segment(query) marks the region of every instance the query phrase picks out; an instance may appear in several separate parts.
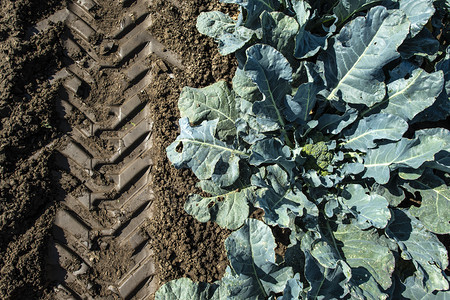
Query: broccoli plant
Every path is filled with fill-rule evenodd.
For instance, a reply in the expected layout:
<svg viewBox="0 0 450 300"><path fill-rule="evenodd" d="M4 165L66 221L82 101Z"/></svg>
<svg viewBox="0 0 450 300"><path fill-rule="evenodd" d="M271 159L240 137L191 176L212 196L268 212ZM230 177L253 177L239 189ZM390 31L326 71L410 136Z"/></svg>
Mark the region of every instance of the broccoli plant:
<svg viewBox="0 0 450 300"><path fill-rule="evenodd" d="M199 31L216 39L222 54L236 53L239 65L230 88L223 80L204 88L184 88L179 100L180 118L180 135L167 149L168 157L176 168L191 168L200 181L199 186L208 196L192 194L185 204L185 210L201 222L214 221L224 228L235 230L225 242L230 265L222 279L212 284L193 282L185 278L166 283L156 294L157 299L419 299L444 298L449 295L449 281L445 272L448 262L448 253L436 234L450 234L450 198L449 181L450 161L450 132L435 122L448 120L450 112L449 50L436 37L442 38L443 20L448 19L448 1L414 0L386 1L360 0L320 1L288 0L225 0L221 2L240 4L241 13L237 21L220 12L200 13L197 24ZM282 258L275 255L275 239L271 230L275 226L289 231L290 244ZM258 208L265 212L261 220L249 219L250 212ZM410 197L415 197L417 205L411 205Z"/></svg>

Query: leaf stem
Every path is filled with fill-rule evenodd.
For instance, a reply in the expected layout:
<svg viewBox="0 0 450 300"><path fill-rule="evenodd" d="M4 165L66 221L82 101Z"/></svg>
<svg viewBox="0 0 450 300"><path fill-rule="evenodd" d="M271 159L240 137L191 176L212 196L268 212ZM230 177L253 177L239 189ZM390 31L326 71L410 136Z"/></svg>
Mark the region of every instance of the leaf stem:
<svg viewBox="0 0 450 300"><path fill-rule="evenodd" d="M314 299L317 299L318 295L319 297L319 293L321 289L321 288L323 285L327 276L328 276L329 270L328 268L325 268L325 271L323 276L323 280L322 280L315 296L314 295Z"/></svg>
<svg viewBox="0 0 450 300"><path fill-rule="evenodd" d="M264 289L264 288L257 274L257 273L254 262L252 260L252 267L255 275L256 281L257 281L260 288L263 294L264 298L267 298L268 296Z"/></svg>
<svg viewBox="0 0 450 300"><path fill-rule="evenodd" d="M340 259L343 260L343 259L339 251L339 249L337 245L336 241L332 232L331 225L330 227L329 221L325 214L324 215L324 216L326 223L327 228L330 233L330 234L332 241L337 253L338 253Z"/></svg>
<svg viewBox="0 0 450 300"><path fill-rule="evenodd" d="M292 150L293 148L294 150L295 146L289 138L287 131L283 128L282 130L281 128L282 136L284 136L285 137L286 143Z"/></svg>

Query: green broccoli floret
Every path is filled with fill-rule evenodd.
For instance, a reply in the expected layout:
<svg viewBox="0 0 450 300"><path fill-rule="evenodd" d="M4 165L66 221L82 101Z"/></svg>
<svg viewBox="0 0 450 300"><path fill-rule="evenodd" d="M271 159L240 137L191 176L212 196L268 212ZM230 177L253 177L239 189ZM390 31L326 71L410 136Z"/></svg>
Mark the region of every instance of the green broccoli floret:
<svg viewBox="0 0 450 300"><path fill-rule="evenodd" d="M320 141L313 144L309 144L305 145L302 149L302 155L306 157L305 167L308 171L308 169L313 169L317 171L325 171L331 162L333 158L333 153L330 152L325 142L324 141Z"/></svg>

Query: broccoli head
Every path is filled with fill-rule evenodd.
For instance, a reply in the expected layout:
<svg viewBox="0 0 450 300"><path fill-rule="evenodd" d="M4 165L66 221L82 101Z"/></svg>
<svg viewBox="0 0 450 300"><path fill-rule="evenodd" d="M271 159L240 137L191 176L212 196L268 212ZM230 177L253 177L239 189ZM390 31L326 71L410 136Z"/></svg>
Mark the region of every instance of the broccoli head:
<svg viewBox="0 0 450 300"><path fill-rule="evenodd" d="M302 149L302 155L306 157L305 168L308 169L313 169L317 171L325 171L331 162L333 158L333 153L329 151L327 146L324 141L320 141L313 144L306 144Z"/></svg>

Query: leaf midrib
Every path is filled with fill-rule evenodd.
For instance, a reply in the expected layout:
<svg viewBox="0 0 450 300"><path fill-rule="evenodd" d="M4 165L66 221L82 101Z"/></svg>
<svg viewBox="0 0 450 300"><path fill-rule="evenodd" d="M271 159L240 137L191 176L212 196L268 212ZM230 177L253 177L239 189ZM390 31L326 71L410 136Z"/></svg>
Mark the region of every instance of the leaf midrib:
<svg viewBox="0 0 450 300"><path fill-rule="evenodd" d="M328 96L325 100L332 100L335 96L335 95L338 91L340 86L346 79L353 70L359 63L362 59L364 57L365 59L365 53L369 50L367 49L371 49L372 42L378 35L386 20L389 16L382 21L382 22L376 33L373 37L369 42L368 45L363 52L358 58L351 68L349 70L338 83L337 85Z"/></svg>
<svg viewBox="0 0 450 300"><path fill-rule="evenodd" d="M225 151L233 153L240 155L249 157L250 155L244 152L238 150L232 149L222 146L217 145L215 144L203 142L198 141L189 139L179 139L176 141L181 142L185 142L195 144L197 144L201 146L211 148L215 148Z"/></svg>
<svg viewBox="0 0 450 300"><path fill-rule="evenodd" d="M230 120L234 125L235 121L233 119L218 109L215 108L207 104L207 102L202 102L198 100L194 100L193 102L195 103L196 102L200 105L204 106L213 111L214 111L223 116L227 119ZM205 98L207 98L206 96L205 94ZM229 97L227 96L226 96L227 98ZM229 105L229 103L226 104ZM219 98L220 100L220 97ZM230 107L231 109L231 106Z"/></svg>
<svg viewBox="0 0 450 300"><path fill-rule="evenodd" d="M376 129L368 131L360 135L345 142L340 145L345 145L355 141L368 135L371 134L381 131L394 131L398 130L395 128L391 128L385 129L387 128L383 128L379 129ZM386 137L383 138L387 139Z"/></svg>

